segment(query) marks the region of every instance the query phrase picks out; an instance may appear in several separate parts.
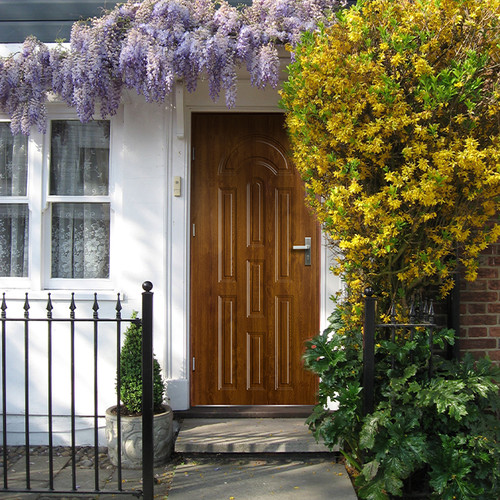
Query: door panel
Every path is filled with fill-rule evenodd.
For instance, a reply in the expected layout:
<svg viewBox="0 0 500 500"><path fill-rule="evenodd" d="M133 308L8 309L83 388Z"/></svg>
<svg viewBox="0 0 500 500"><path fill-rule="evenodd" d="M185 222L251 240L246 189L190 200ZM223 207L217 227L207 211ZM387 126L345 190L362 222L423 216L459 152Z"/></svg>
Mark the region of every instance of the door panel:
<svg viewBox="0 0 500 500"><path fill-rule="evenodd" d="M191 352L194 362L191 378L191 405L253 405L314 404L317 382L314 376L303 369L301 359L304 340L317 333L319 325L319 229L305 205L303 184L287 155L288 145L282 114L194 114L193 119L193 144L195 152L192 169L191 301ZM305 237L312 237L312 266L304 266L304 252L291 249L293 245L303 245Z"/></svg>

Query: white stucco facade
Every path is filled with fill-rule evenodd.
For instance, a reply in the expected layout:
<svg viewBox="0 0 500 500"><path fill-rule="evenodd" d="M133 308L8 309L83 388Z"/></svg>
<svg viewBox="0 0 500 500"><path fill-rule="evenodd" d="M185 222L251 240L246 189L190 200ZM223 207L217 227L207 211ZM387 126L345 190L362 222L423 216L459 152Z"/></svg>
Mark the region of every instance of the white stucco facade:
<svg viewBox="0 0 500 500"><path fill-rule="evenodd" d="M190 407L189 299L190 273L189 264L191 229L190 225L191 117L194 112L228 112L223 100L215 104L209 99L207 87L202 81L196 93L188 93L179 81L169 100L161 105L146 103L143 97L130 93L125 95L120 110L111 120L110 159L111 232L110 241L110 278L81 286L78 281L58 282L49 279L46 272L48 245L43 229L48 224L43 186L47 181L48 138L36 131L30 136L30 187L42 200L30 213L30 262L41 264L31 266L29 278L0 278L0 288L6 295L8 316L22 317L25 292L29 292L31 317L43 316L48 291L54 304L54 317L61 315L67 318L70 293L74 291L78 306L77 315L90 316L94 290L98 293L99 315L113 317L117 293L121 294L124 318L141 307L141 284L148 279L154 284L154 350L168 384L168 396L173 410L184 410ZM16 434L22 442L24 376L13 348L22 348L20 336L7 349L7 361L9 430L12 434L11 444L16 444ZM45 382L46 363L43 359L44 343L41 339L39 347L33 339L33 366L29 372L34 381L30 393L30 414L39 415L40 443L44 440L46 407ZM237 106L229 112L262 112L279 113L277 89L260 90L252 87L245 77L239 80ZM114 351L104 342L99 347L99 377L104 381L99 390L99 413L104 414L105 409L115 402ZM329 250L325 245L321 251L321 326L325 325L332 306L330 296L339 289L339 282L329 272ZM92 384L83 371L79 371L79 414L91 414ZM67 355L62 339L56 349L62 357L54 390L56 397L67 393ZM61 444L67 439L68 424L64 417L68 411L68 403L61 397L57 404L58 426ZM52 103L48 105L49 118L76 118L72 110L58 103ZM81 363L92 366L94 353L88 344L76 352ZM174 196L174 180L177 176L181 182L181 196ZM83 430L86 426L83 416L79 421ZM84 313L82 299L88 308ZM82 445L87 440L82 432Z"/></svg>

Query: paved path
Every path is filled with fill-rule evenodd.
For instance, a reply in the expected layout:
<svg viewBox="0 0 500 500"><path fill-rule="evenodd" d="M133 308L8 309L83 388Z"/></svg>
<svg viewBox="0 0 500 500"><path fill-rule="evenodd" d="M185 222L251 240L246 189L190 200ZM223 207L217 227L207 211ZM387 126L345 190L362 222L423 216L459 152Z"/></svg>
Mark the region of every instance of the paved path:
<svg viewBox="0 0 500 500"><path fill-rule="evenodd" d="M89 499L109 499L113 498L126 500L138 497L132 494L116 496L109 494L91 494L85 495L72 492L71 493L54 495L49 492L49 462L48 447L38 446L30 449L29 465L30 469L30 486L32 490L46 490L42 493L18 493L0 490L0 500L40 500L84 498ZM75 475L76 491L95 491L96 475L94 465L95 455L92 447L77 448ZM55 447L54 451L53 466L53 490L73 490L73 469L70 448L66 447ZM7 483L9 489L26 489L26 456L24 447L10 447L9 451ZM110 463L105 449L101 449L99 455L99 463L97 483L100 491L111 491L119 489L117 468ZM177 456L164 467L155 468L155 499L166 499L177 461ZM122 491L138 491L142 489L142 470L123 470L121 481ZM0 469L0 488L4 487L3 463Z"/></svg>
<svg viewBox="0 0 500 500"><path fill-rule="evenodd" d="M226 456L194 458L176 468L175 474L168 498L170 500L293 500L357 500L356 495L343 465L337 463L332 459L313 457L264 455L252 457L246 456L230 457Z"/></svg>
<svg viewBox="0 0 500 500"><path fill-rule="evenodd" d="M287 499L328 500L356 500L356 495L343 465L335 462L336 455L329 452L323 444L318 444L302 418L252 418L200 419L183 420L175 445L176 451L186 454L193 454L190 459L176 468L168 500L283 500Z"/></svg>
<svg viewBox="0 0 500 500"><path fill-rule="evenodd" d="M356 495L343 465L336 462L336 456L315 442L302 419L187 419L182 422L176 444L176 451L169 463L155 470L155 499L182 500L283 500L287 499L326 500L356 500ZM136 499L132 493L141 489L141 470L122 470L122 489L131 493L126 495L96 494L83 494L17 493L0 491L0 500L37 500L85 498L90 499ZM77 491L95 490L96 478L94 465L95 453L92 448L78 448L75 466ZM49 489L49 460L47 447L35 447L30 450L31 489ZM71 490L73 482L73 467L69 448L54 448L54 488ZM13 488L24 488L26 483L24 447L9 449L8 472L8 487ZM100 449L99 458L98 490L111 492L118 489L118 471L109 461L105 449ZM0 471L0 489L3 485L3 464Z"/></svg>

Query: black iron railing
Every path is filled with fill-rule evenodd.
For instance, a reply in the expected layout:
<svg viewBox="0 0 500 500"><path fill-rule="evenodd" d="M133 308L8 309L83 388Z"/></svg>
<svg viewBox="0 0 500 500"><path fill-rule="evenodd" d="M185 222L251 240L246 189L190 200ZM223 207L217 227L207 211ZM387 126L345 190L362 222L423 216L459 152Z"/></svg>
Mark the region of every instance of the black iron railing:
<svg viewBox="0 0 500 500"><path fill-rule="evenodd" d="M413 341L416 333L420 328L427 331L430 355L427 368L429 377L432 376L433 367L432 363L433 343L433 336L437 326L435 322L433 301L424 301L418 310L412 301L408 313L409 321L405 323L397 322L395 306L391 306L390 323L376 323L376 299L373 295L373 289L367 288L365 292L365 313L363 333L363 415L374 412L375 396L375 341L377 332L384 332L380 337L390 339L394 344L398 331L403 338ZM395 358L391 355L391 366L394 370Z"/></svg>
<svg viewBox="0 0 500 500"><path fill-rule="evenodd" d="M0 492L21 493L48 493L88 495L103 494L141 496L148 500L153 498L153 352L152 344L153 298L151 282L145 282L143 286L142 303L143 363L143 452L142 491L123 489L121 451L121 414L117 411L117 466L116 487L100 489L99 419L103 418L99 404L99 344L105 335L108 342L112 329L116 348L116 406L120 406L120 388L121 384L120 355L124 325L138 320L134 318L122 318L122 304L118 293L113 317L99 317L99 305L97 293L94 294L91 318L76 318L77 307L73 293L69 302L69 318L53 317L53 306L50 292L47 299L45 317L31 317L29 294L25 294L23 317L7 317L8 303L4 292L0 309L1 339L2 441L2 458L3 480L0 485ZM31 412L30 375L30 364L31 360L30 341L32 336L39 336L46 332L46 352L47 416L47 461L48 488L40 489L33 486L31 470L31 455L32 451L30 421ZM75 367L78 360L77 344L78 336L83 330L92 337L93 357L92 362L93 410L91 415L84 415L93 421L93 446L94 488L83 489L78 486L76 423L78 397ZM71 488L55 489L54 449L58 448L54 445L54 366L62 361L56 357L54 341L54 327L60 332L60 325L65 325L65 335L69 336L69 353L63 353L65 363L69 356L70 376L70 410L67 416L70 420L70 452ZM23 355L24 393L24 459L25 477L21 488L18 483L12 487L9 475L8 399L9 391L19 390L9 386L7 374L8 358L8 342L16 335L22 335ZM112 328L103 328L104 324L110 324Z"/></svg>

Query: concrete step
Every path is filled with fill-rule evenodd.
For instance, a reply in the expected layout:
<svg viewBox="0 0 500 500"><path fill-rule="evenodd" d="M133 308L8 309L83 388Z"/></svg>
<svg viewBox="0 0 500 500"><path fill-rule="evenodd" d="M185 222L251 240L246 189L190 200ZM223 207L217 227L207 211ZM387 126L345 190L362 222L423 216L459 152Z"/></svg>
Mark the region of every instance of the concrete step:
<svg viewBox="0 0 500 500"><path fill-rule="evenodd" d="M305 418L189 418L180 422L180 429L175 444L175 451L181 453L322 453L330 453L323 443L317 443L305 423Z"/></svg>

